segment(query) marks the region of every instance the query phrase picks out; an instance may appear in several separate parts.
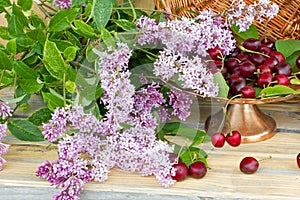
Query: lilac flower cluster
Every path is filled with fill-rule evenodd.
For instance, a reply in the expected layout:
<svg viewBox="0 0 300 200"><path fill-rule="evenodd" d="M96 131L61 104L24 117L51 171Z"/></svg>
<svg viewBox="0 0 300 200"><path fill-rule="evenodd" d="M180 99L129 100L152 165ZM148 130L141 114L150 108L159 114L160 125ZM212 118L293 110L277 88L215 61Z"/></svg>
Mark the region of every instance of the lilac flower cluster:
<svg viewBox="0 0 300 200"><path fill-rule="evenodd" d="M173 153L173 147L165 142L157 140L156 135L156 130L158 122L153 113L153 110L161 110L165 118L170 118L169 109L163 106L172 107L174 110L173 115L178 115L182 120L189 116L189 107L191 103L188 96L181 93L181 91L172 89L167 93L170 97L168 103L161 92L161 86L156 83L149 83L146 77L141 78L146 85L136 91L134 86L130 80L130 73L128 67L131 51L128 46L122 43L118 43L116 49L109 48L107 51L99 52L99 75L101 79L101 85L104 91L100 103L104 105L107 111L101 120L96 119L93 115L84 113L83 107L79 106L68 106L65 108L57 108L54 112L51 119L47 124L43 124L44 131L43 132L44 136L48 141L53 142L58 140L58 159L52 162L48 161L39 167L36 173L37 176L44 178L53 184L63 189L58 194L54 195L54 199L78 199L83 186L86 182L95 181L102 182L106 180L111 169L115 167L128 171L139 171L142 176L154 175L162 186L168 187L176 182L172 178L175 172L173 165L175 161L170 160L170 154Z"/></svg>
<svg viewBox="0 0 300 200"><path fill-rule="evenodd" d="M189 54L195 54L201 56L207 56L207 50L212 48L218 46L224 50L224 53L228 54L234 46L235 42L232 33L229 28L224 25L220 23L220 17L214 17L216 14L211 11L204 11L195 19L183 17L180 19L170 20L156 24L154 20L144 16L138 19L137 24L137 30L141 33L138 37L137 42L138 45L152 44L152 43L156 44L160 41L164 48L174 51L174 52L183 54L185 56ZM201 19L201 23L199 22Z"/></svg>
<svg viewBox="0 0 300 200"><path fill-rule="evenodd" d="M165 49L164 52L163 50L154 64L154 75L161 77L166 80L170 79L170 78L176 74L179 76L179 80L183 82L182 87L186 89L191 89L200 94L206 97L213 97L218 95L218 86L214 84L213 79L213 75L208 70L202 63L204 62L200 57L196 56L190 58L183 55L179 53L175 54L172 50Z"/></svg>
<svg viewBox="0 0 300 200"><path fill-rule="evenodd" d="M7 102L0 102L0 115L2 123L0 123L0 170L2 170L3 164L4 163L6 162L4 158L2 158L2 154L3 155L7 153L10 146L9 144L5 144L1 142L4 137L6 136L7 128L7 124L8 123L4 122L6 118L12 116L13 111L12 110L8 104Z"/></svg>
<svg viewBox="0 0 300 200"><path fill-rule="evenodd" d="M53 3L54 5L62 9L68 9L70 8L72 4L72 0L54 0Z"/></svg>
<svg viewBox="0 0 300 200"><path fill-rule="evenodd" d="M276 16L279 10L279 8L277 4L273 3L271 4L270 0L259 0L257 3L255 0L254 4L250 5L246 5L242 0L236 0L238 1L233 1L232 6L233 4L232 8L227 11L227 21L230 25L235 24L240 28L238 29L242 32L246 31L255 20L261 21L261 23L264 19L269 20L270 20Z"/></svg>

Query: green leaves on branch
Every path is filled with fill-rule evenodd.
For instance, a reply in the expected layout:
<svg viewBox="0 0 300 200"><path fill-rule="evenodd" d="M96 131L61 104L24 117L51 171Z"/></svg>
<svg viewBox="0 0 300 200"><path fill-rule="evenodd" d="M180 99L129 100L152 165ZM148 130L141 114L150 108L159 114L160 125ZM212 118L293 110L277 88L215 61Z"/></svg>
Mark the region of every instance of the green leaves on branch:
<svg viewBox="0 0 300 200"><path fill-rule="evenodd" d="M101 30L101 28L106 26L111 16L112 12L112 0L100 0L102 1L97 0L93 0L92 9L92 17L95 22L96 26L98 30Z"/></svg>
<svg viewBox="0 0 300 200"><path fill-rule="evenodd" d="M14 137L20 140L25 141L29 141L33 142L44 141L44 136L42 135L42 131L34 124L26 120L10 120L8 123L8 129Z"/></svg>
<svg viewBox="0 0 300 200"><path fill-rule="evenodd" d="M300 93L291 88L287 86L281 85L276 85L271 87L272 86L267 87L262 90L261 91L259 95L261 97L268 97L279 96L283 96L291 94L298 94Z"/></svg>
<svg viewBox="0 0 300 200"><path fill-rule="evenodd" d="M51 20L50 19L49 28L50 32L59 32L64 30L70 26L70 25L75 19L78 15L80 11L80 9L78 8L71 8L73 9L65 10L67 9L62 10L55 14Z"/></svg>
<svg viewBox="0 0 300 200"><path fill-rule="evenodd" d="M245 32L241 32L239 31L239 27L235 25L234 25L230 27L234 34L235 34L239 37L244 40L248 38L254 38L258 39L259 37L259 35L258 30L256 26L252 24Z"/></svg>
<svg viewBox="0 0 300 200"><path fill-rule="evenodd" d="M86 38L93 39L97 39L97 35L95 33L93 28L89 25L81 20L75 20L74 23L75 28L74 31L78 34Z"/></svg>
<svg viewBox="0 0 300 200"><path fill-rule="evenodd" d="M62 79L63 77L63 73L67 71L68 70L68 66L66 65L62 56L60 52L55 43L48 40L46 40L43 53L43 61L48 72L54 77L58 79Z"/></svg>

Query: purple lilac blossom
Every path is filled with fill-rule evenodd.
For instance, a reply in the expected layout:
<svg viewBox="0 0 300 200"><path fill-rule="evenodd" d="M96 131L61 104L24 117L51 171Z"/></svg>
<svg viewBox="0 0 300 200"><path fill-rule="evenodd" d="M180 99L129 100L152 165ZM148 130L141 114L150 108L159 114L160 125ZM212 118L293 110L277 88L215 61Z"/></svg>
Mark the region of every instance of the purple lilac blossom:
<svg viewBox="0 0 300 200"><path fill-rule="evenodd" d="M167 49L160 53L158 60L154 64L154 75L161 77L167 81L170 77L165 75L167 71L170 71L178 74L179 78L183 83L182 87L186 89L192 89L197 93L202 95L205 97L214 97L218 95L218 86L214 84L213 79L213 74L209 72L209 71L202 63L204 62L201 58L197 56L190 58L184 56L180 54L176 54L172 51Z"/></svg>
<svg viewBox="0 0 300 200"><path fill-rule="evenodd" d="M62 9L68 9L70 8L72 4L72 0L54 0L53 2L55 6L56 6Z"/></svg>
<svg viewBox="0 0 300 200"><path fill-rule="evenodd" d="M252 4L251 5L247 5L243 0L237 0L239 1L234 1L232 4L232 8L228 10L227 11L227 21L229 25L231 25L235 24L239 27L239 31L243 32L247 30L254 21L257 20L261 22L265 19L270 20L276 16L279 10L278 4L272 3L268 0L262 0L256 1Z"/></svg>
<svg viewBox="0 0 300 200"><path fill-rule="evenodd" d="M178 116L179 119L184 121L190 114L190 107L192 103L191 97L190 97L191 95L189 94L174 88L171 88L173 89L169 92L168 93L170 99L169 100L169 104L172 106L173 110L172 114L175 116Z"/></svg>
<svg viewBox="0 0 300 200"><path fill-rule="evenodd" d="M3 167L3 163L5 163L6 162L4 158L2 158L2 154L3 155L7 153L10 146L9 144L5 144L1 142L4 137L6 136L7 128L7 123L5 122L2 122L0 125L0 169L1 171ZM12 116L13 111L12 110L8 104L7 102L0 102L0 116L2 120L2 121L6 119L11 116Z"/></svg>

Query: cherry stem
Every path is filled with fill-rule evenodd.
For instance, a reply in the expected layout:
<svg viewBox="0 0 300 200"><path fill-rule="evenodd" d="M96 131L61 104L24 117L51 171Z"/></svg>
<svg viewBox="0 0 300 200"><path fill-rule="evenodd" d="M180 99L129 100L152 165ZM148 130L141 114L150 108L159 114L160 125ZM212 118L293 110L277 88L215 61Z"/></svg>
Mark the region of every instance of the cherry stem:
<svg viewBox="0 0 300 200"><path fill-rule="evenodd" d="M259 54L261 55L269 58L270 56L260 52L254 51L247 49L240 45L239 47L240 49L241 50L248 53Z"/></svg>
<svg viewBox="0 0 300 200"><path fill-rule="evenodd" d="M273 156L270 156L263 158L257 161L259 162L273 158L271 157Z"/></svg>
<svg viewBox="0 0 300 200"><path fill-rule="evenodd" d="M241 96L241 94L237 94L239 95L236 95L232 97L228 100L223 108L223 114L224 114L222 118L222 120L217 130L217 132L220 132L224 125L225 121L226 118L227 120L227 121L230 127L230 134L232 130L231 129L231 124L229 119L227 115L227 109L232 100L236 98Z"/></svg>

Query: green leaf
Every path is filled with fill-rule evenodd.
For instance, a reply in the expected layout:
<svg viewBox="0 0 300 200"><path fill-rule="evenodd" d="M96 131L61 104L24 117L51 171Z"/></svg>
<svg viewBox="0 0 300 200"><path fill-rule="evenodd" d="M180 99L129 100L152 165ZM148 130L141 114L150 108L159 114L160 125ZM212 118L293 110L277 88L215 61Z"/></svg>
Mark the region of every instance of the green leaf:
<svg viewBox="0 0 300 200"><path fill-rule="evenodd" d="M283 96L291 94L297 94L298 92L291 88L287 86L281 85L277 85L273 86L267 87L262 90L259 95L261 97L266 97L279 96Z"/></svg>
<svg viewBox="0 0 300 200"><path fill-rule="evenodd" d="M14 64L14 69L17 75L20 77L27 79L35 79L39 76L38 73L24 63L20 61L15 61Z"/></svg>
<svg viewBox="0 0 300 200"><path fill-rule="evenodd" d="M218 97L225 98L227 98L228 97L229 87L226 82L222 74L220 73L222 72L218 72L213 75L214 83L218 86L219 90L218 93Z"/></svg>
<svg viewBox="0 0 300 200"><path fill-rule="evenodd" d="M68 61L71 61L75 59L76 58L76 54L78 49L78 47L74 46L69 46L71 47L67 47L64 51L63 54L64 58Z"/></svg>
<svg viewBox="0 0 300 200"><path fill-rule="evenodd" d="M291 55L295 52L300 50L300 40L276 40L275 43L276 50L282 53L285 57L289 57Z"/></svg>
<svg viewBox="0 0 300 200"><path fill-rule="evenodd" d="M8 86L8 85L12 85L12 83L13 83L15 79L14 76L11 71L3 70L0 69L0 74L4 73L3 74L3 76L0 84L2 88L3 87Z"/></svg>
<svg viewBox="0 0 300 200"><path fill-rule="evenodd" d="M128 20L124 19L120 19L116 20L112 20L116 25L117 23L117 26L121 27L123 30L131 32L129 31L135 31L136 29L136 25L132 22Z"/></svg>
<svg viewBox="0 0 300 200"><path fill-rule="evenodd" d="M101 30L101 28L106 26L110 18L112 11L112 1L110 0L103 0L101 1L97 0L93 0L92 15L93 18L95 22L98 29L99 30Z"/></svg>
<svg viewBox="0 0 300 200"><path fill-rule="evenodd" d="M73 46L73 43L69 41L65 40L51 40L56 43L56 45L60 52L64 52L66 48L71 47L69 46Z"/></svg>
<svg viewBox="0 0 300 200"><path fill-rule="evenodd" d="M24 95L13 99L9 99L7 100L6 98L5 102L12 104L18 103L24 100L27 96L25 93ZM4 101L2 98L1 101Z"/></svg>
<svg viewBox="0 0 300 200"><path fill-rule="evenodd" d="M20 86L25 92L29 94L33 94L38 92L43 88L44 84L39 82L37 79L22 79L18 80L18 82Z"/></svg>
<svg viewBox="0 0 300 200"><path fill-rule="evenodd" d="M197 132L193 139L193 141L191 145L190 146L190 147L197 146L204 142L205 139L207 135L204 131L198 130L197 131Z"/></svg>
<svg viewBox="0 0 300 200"><path fill-rule="evenodd" d="M17 38L17 45L24 48L30 48L34 46L36 42L36 41L28 37L27 35L23 34L21 36L20 34Z"/></svg>
<svg viewBox="0 0 300 200"><path fill-rule="evenodd" d="M69 93L73 94L76 90L76 86L75 82L69 80L67 81L66 82L66 89Z"/></svg>
<svg viewBox="0 0 300 200"><path fill-rule="evenodd" d="M207 167L207 163L206 159L207 155L202 149L193 147L191 148L189 148L185 151L180 154L180 157L183 163L184 163L188 166L189 166L193 163L199 161L203 162Z"/></svg>
<svg viewBox="0 0 300 200"><path fill-rule="evenodd" d="M11 4L10 0L0 0L0 6L6 7L11 6Z"/></svg>
<svg viewBox="0 0 300 200"><path fill-rule="evenodd" d="M47 122L51 119L52 115L51 115L52 113L50 109L46 107L42 107L44 108L40 108L36 110L28 116L27 120L32 123L38 126L42 125L42 124Z"/></svg>
<svg viewBox="0 0 300 200"><path fill-rule="evenodd" d="M19 105L29 102L28 101L31 97L31 95L27 93L19 86L18 85L15 91L15 97L18 98L23 98L19 100L21 101L15 102Z"/></svg>
<svg viewBox="0 0 300 200"><path fill-rule="evenodd" d="M9 40L10 39L9 35L8 28L3 26L0 26L0 38L1 38L5 40Z"/></svg>
<svg viewBox="0 0 300 200"><path fill-rule="evenodd" d="M257 27L252 24L245 32L241 32L239 31L239 27L235 25L234 25L230 27L233 32L237 35L244 40L248 38L254 38L258 39L259 37L258 31Z"/></svg>
<svg viewBox="0 0 300 200"><path fill-rule="evenodd" d="M86 0L72 0L72 7L79 6L83 5L81 4L86 2L84 1Z"/></svg>
<svg viewBox="0 0 300 200"><path fill-rule="evenodd" d="M27 27L29 23L28 19L23 13L22 9L18 6L15 4L13 4L12 8L12 12L19 21L24 27Z"/></svg>
<svg viewBox="0 0 300 200"><path fill-rule="evenodd" d="M167 124L166 122L162 128L162 130L166 133L174 133L174 130L178 131L177 130L181 127L187 127L186 125L180 122L168 122Z"/></svg>
<svg viewBox="0 0 300 200"><path fill-rule="evenodd" d="M64 30L70 26L70 25L75 19L78 15L80 10L79 8L73 8L71 9L64 9L55 14L50 21L49 26L50 33L51 32L59 32Z"/></svg>
<svg viewBox="0 0 300 200"><path fill-rule="evenodd" d="M6 45L6 50L10 53L14 55L16 55L17 51L17 47L16 38L9 40L7 44Z"/></svg>
<svg viewBox="0 0 300 200"><path fill-rule="evenodd" d="M27 101L26 103L20 105L19 108L21 112L26 112L30 109L30 105Z"/></svg>
<svg viewBox="0 0 300 200"><path fill-rule="evenodd" d="M290 80L290 83L294 85L300 85L300 79L296 78L294 78Z"/></svg>
<svg viewBox="0 0 300 200"><path fill-rule="evenodd" d="M30 21L33 26L37 28L45 29L46 27L46 26L43 19L41 18L40 17L40 16L34 13L33 12L30 16Z"/></svg>
<svg viewBox="0 0 300 200"><path fill-rule="evenodd" d="M10 120L8 123L8 128L12 135L16 138L23 141L28 141L33 142L44 141L44 137L41 130L35 125L32 123L26 120Z"/></svg>
<svg viewBox="0 0 300 200"><path fill-rule="evenodd" d="M18 37L18 35L20 35L24 34L23 27L21 23L19 21L14 14L12 14L8 22L8 31L11 37Z"/></svg>
<svg viewBox="0 0 300 200"><path fill-rule="evenodd" d="M37 29L31 30L26 33L30 39L38 41L43 44L44 44L47 38L47 37L44 31L42 30L44 29L39 28L35 28Z"/></svg>
<svg viewBox="0 0 300 200"><path fill-rule="evenodd" d="M98 60L99 57L98 56L93 50L93 48L89 45L86 49L86 58L88 61L89 62L96 62L94 61Z"/></svg>
<svg viewBox="0 0 300 200"><path fill-rule="evenodd" d="M66 65L60 52L55 43L48 40L46 40L44 48L43 55L44 60L43 61L48 72L53 76L58 79L62 79L63 75L64 72L68 69Z"/></svg>
<svg viewBox="0 0 300 200"><path fill-rule="evenodd" d="M70 31L66 31L65 34L70 42L73 44L71 45L75 45L79 47L80 48L82 48L82 45L80 41L77 36L76 36L72 33Z"/></svg>
<svg viewBox="0 0 300 200"><path fill-rule="evenodd" d="M113 37L108 30L103 27L101 29L101 34L103 43L108 47L115 47L115 41Z"/></svg>
<svg viewBox="0 0 300 200"><path fill-rule="evenodd" d="M64 102L63 99L60 98L55 95L50 93L42 92L42 96L45 103L47 103L47 107L52 111L53 111L57 108L60 108L64 106Z"/></svg>
<svg viewBox="0 0 300 200"><path fill-rule="evenodd" d="M74 31L80 35L84 37L92 39L96 39L97 37L95 33L93 28L89 25L81 20L75 20L74 23L76 29Z"/></svg>
<svg viewBox="0 0 300 200"><path fill-rule="evenodd" d="M18 0L17 3L20 7L21 6L24 11L27 11L31 9L33 5L33 0Z"/></svg>
<svg viewBox="0 0 300 200"><path fill-rule="evenodd" d="M0 50L0 69L4 69L11 70L12 68L12 64L13 66L12 60L4 51Z"/></svg>

